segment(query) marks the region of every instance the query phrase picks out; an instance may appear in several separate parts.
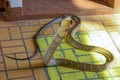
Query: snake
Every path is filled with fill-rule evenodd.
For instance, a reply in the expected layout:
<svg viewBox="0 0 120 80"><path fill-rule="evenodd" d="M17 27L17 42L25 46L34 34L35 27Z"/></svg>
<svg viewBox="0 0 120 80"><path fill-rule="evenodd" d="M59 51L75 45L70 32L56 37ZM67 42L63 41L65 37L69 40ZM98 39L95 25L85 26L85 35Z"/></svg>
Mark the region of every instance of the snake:
<svg viewBox="0 0 120 80"><path fill-rule="evenodd" d="M114 57L116 56L108 50L104 48L96 46L84 44L77 41L74 36L75 34L79 29L81 25L81 21L80 17L73 15L63 15L61 16L56 18L46 24L42 27L38 33L35 38L35 40L40 37L45 30L54 24L58 22L60 22L60 24L58 30L54 36L53 40L52 41L48 47L43 57L42 56L42 61L45 65L43 66L60 66L76 69L86 71L94 72L103 71L107 69L113 68L117 61L118 60ZM70 45L79 50L81 50L85 51L98 53L102 55L106 58L106 61L104 63L100 64L94 64L79 62L67 59L61 58L53 58L53 55L60 44L61 42L65 37L66 39L66 40ZM37 50L32 56L25 58L15 58L7 56L9 58L17 60L24 60L29 59L35 56L37 52Z"/></svg>

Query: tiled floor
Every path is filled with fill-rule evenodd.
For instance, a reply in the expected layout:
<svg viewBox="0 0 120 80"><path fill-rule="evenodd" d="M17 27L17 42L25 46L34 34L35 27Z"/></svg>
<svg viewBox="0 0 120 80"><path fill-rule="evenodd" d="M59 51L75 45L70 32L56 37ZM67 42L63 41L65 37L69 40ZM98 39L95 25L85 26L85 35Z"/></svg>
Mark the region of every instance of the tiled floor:
<svg viewBox="0 0 120 80"><path fill-rule="evenodd" d="M49 21L52 19L44 19L30 20L12 21L8 22L3 20L0 13L0 80L48 80L48 76L46 72L46 68L42 67L39 66L43 65L39 63L41 63L40 57L42 56L39 54L38 54L33 58L31 60L21 61L16 61L5 57L4 55L8 55L8 56L20 58L29 56L34 53L35 49L36 49L35 44L33 39L34 37L41 27ZM81 32L101 31L102 31L106 32L109 36L114 45L119 52L120 50L120 14L112 14L110 15L100 15L84 16L80 16L82 21L82 25L80 29ZM120 78L118 78L120 75L120 73L117 78L113 79L105 79L108 80L119 80ZM59 24L56 24L52 26L54 27L58 25ZM50 32L52 32L52 28L51 30L47 30Z"/></svg>

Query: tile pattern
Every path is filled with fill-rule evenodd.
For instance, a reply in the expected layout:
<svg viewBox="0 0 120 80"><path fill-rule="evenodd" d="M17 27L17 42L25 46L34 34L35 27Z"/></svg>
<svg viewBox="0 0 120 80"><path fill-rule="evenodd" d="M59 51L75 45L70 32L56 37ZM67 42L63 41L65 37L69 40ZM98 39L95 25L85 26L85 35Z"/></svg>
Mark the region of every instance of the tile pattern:
<svg viewBox="0 0 120 80"><path fill-rule="evenodd" d="M90 72L78 70L62 67L56 66L52 67L48 67L47 70L50 80L68 80L66 79L73 80L104 80L113 80L120 79L120 73L118 73L120 70L120 63L113 68L114 69L109 69L102 72ZM54 55L54 58L62 58L69 59L74 61L87 63L96 64L100 64L104 62L105 60L105 59L102 55L98 54L96 54L93 52L88 52L79 50L72 47L70 46L64 39L61 44L58 48ZM109 50L115 55L120 56L119 52L118 51L112 41L109 35L106 31L90 31L88 32L80 32L75 35L75 37L77 40L78 41L85 44L98 46L103 47ZM38 43L42 54L44 55L46 50L50 44L53 38L53 35L48 35L44 37L42 36L40 36L37 40ZM42 41L42 45L41 43Z"/></svg>
<svg viewBox="0 0 120 80"><path fill-rule="evenodd" d="M38 67L42 65L38 63L41 63L40 56L41 58L39 51L38 53L33 59L29 60L21 61L17 61L10 59L6 57L5 56L5 55L13 57L22 58L32 55L35 51L36 50L35 43L33 39L37 32L41 27L40 22L40 20L31 20L13 21L9 21L11 22L3 21L1 18L0 23L0 80L45 80L47 79L47 75L45 73L45 69L46 68L40 67Z"/></svg>
<svg viewBox="0 0 120 80"><path fill-rule="evenodd" d="M51 74L55 74L51 77L55 78L51 80L55 80L56 77L58 73L55 73L56 71L57 70L62 71L63 68L62 67L58 67L61 69L49 68L39 67L44 64L40 64L41 61L40 60L41 56L39 52L38 53L35 57L30 60L22 61L16 61L5 57L4 55L8 55L8 56L20 58L29 56L33 54L36 49L34 40L33 39L41 27L49 21L52 19L44 19L30 20L12 21L8 22L3 20L1 16L3 14L0 14L0 80L46 80L50 78L50 74L49 75L49 76L46 74L48 69L52 72ZM112 45L119 51L120 49L119 44L120 36L119 38L120 32L120 26L119 22L120 14L114 14L112 15L102 15L84 16L80 16L82 20L82 25L80 30L82 33L89 34L85 32L89 32L104 33L109 37L109 39L112 43ZM86 79L92 75L92 80L94 76L94 79L101 80L101 78L100 78L101 76L103 80L118 80L120 79L119 74L115 73L116 71L120 72L116 69L113 69L108 72L108 71L103 72L99 73L94 73L90 75L89 74L85 72L83 74L83 72L71 70L73 73L69 74L66 72L70 70L66 68L66 71L64 72L60 72L62 73L62 77L64 77L64 80L68 80L67 79L72 77L72 75L80 75L82 76L78 79L84 80L86 78ZM52 28L47 30L44 34L54 33L57 29L58 24L56 24L52 26ZM91 41L92 44L99 44L99 41L100 41L98 36L92 35L90 39L89 38L87 35L87 39L85 37L85 40L92 40L94 39L98 40L98 42L94 43L95 42ZM115 77L110 77L110 73L113 76L117 76ZM72 56L68 56L69 59ZM60 52L58 52L59 54L57 55L60 55ZM84 39L84 37L80 38L83 39ZM60 77L57 77L58 80L60 80L58 78ZM99 77L100 79L96 79ZM85 73L86 77L84 76ZM83 41L86 42L88 41ZM104 43L106 42L105 40ZM103 75L98 75L101 74Z"/></svg>

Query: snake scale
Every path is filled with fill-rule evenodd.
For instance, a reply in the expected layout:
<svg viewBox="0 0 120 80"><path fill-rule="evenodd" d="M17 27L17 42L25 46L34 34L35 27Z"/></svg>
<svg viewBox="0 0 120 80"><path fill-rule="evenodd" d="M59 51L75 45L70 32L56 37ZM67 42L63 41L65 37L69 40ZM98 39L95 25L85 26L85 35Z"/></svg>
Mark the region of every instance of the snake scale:
<svg viewBox="0 0 120 80"><path fill-rule="evenodd" d="M81 43L77 41L74 37L75 34L79 29L81 25L81 21L79 17L72 15L63 15L63 16L56 18L45 25L43 26L36 37L36 39L49 27L53 25L53 24L57 22L61 22L58 30L54 37L53 41L51 43L46 51L44 57L43 55L42 60L46 67L47 66L53 66L55 65L67 67L75 69L79 69L79 70L95 72L96 71L101 71L114 67L114 64L115 66L117 60L116 59L114 55L109 51L106 49L101 47L95 46L84 44ZM103 55L106 59L106 62L102 64L91 64L79 62L73 61L68 59L56 58L52 58L53 55L57 48L60 44L63 39L64 38L66 37L66 39L69 44L77 49L86 51L99 53ZM27 58L19 59L20 58L15 58L7 56L9 58L17 60L24 60L32 58L36 53L31 56Z"/></svg>

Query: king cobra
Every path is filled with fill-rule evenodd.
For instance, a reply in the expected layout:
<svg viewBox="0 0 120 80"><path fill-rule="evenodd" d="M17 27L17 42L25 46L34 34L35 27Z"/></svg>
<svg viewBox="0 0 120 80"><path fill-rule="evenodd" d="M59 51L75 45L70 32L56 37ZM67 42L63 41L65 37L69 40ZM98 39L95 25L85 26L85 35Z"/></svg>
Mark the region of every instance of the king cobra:
<svg viewBox="0 0 120 80"><path fill-rule="evenodd" d="M85 71L89 71L93 72L107 70L105 69L113 68L116 63L117 60L116 59L114 55L108 50L104 48L96 46L89 45L78 42L74 37L75 34L79 29L81 25L81 21L79 17L72 15L66 15L56 18L45 25L43 26L36 37L36 41L38 37L41 36L44 31L49 27L58 22L60 22L60 25L57 32L54 37L54 38L46 51L44 56L42 57L42 61L45 65L43 66L60 66L67 67L71 68ZM64 37L65 39L66 37L67 42L72 46L77 49L86 51L90 52L94 52L102 54L106 59L106 62L102 64L91 64L79 62L73 61L68 59L58 58L52 58L52 57L55 52L57 48L60 44ZM17 60L24 60L32 58L36 53L31 56L26 58L15 58L7 56L9 58Z"/></svg>

